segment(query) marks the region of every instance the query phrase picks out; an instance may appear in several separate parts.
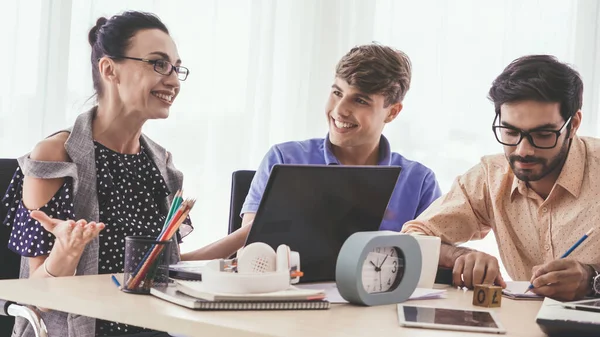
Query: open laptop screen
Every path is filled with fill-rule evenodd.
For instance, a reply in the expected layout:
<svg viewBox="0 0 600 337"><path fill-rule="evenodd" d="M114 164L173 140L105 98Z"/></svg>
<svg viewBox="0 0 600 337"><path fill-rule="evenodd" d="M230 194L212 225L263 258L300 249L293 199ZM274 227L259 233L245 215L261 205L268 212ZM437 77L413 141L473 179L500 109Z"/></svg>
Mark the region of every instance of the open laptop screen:
<svg viewBox="0 0 600 337"><path fill-rule="evenodd" d="M294 251L299 252L301 267L304 274L300 282L331 281L335 280L335 266L338 254L344 241L352 234L359 231L371 231L378 230L401 170L399 166L353 166L323 165L275 165L272 170L256 216L245 243L265 242L275 249L281 244L286 244Z"/></svg>

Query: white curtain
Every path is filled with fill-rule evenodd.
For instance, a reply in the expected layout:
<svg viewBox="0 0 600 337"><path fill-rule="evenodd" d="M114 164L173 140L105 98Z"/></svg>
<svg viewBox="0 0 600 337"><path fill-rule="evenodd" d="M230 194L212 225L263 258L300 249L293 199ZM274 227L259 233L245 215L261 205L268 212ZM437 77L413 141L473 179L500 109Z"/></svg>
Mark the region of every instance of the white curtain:
<svg viewBox="0 0 600 337"><path fill-rule="evenodd" d="M394 150L411 159L420 161L434 170L444 191L448 190L454 178L476 163L482 155L502 151L490 132L494 106L485 98L491 82L511 60L522 55L536 53L553 54L580 70L585 83L584 118L581 134L600 136L600 4L594 0L500 0L492 1L458 0L401 1L397 0L238 0L234 1L180 0L101 0L9 0L3 2L3 18L0 22L3 73L0 77L0 157L16 157L28 151L43 137L72 123L78 114L91 106L92 86L87 33L99 16L109 16L127 9L150 11L158 14L170 30L185 64L192 71L167 120L149 122L144 131L173 152L176 164L185 174L186 195L196 197L199 201L192 215L195 228L182 247L185 252L226 235L231 172L238 169L255 169L269 147L279 142L325 136L326 130L324 106L338 59L353 46L376 41L406 51L413 61L413 80L400 117L384 130ZM491 236L473 246L497 255L494 240Z"/></svg>

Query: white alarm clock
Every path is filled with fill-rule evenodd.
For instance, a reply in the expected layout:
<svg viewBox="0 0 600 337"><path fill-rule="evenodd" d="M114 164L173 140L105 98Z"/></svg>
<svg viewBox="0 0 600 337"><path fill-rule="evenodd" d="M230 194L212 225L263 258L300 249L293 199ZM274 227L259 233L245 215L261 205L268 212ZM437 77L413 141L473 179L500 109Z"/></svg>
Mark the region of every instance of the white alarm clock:
<svg viewBox="0 0 600 337"><path fill-rule="evenodd" d="M409 298L416 288L421 274L422 260L421 252L418 242L413 236L390 231L355 232L345 241L338 255L336 266L336 282L340 295L350 303L370 306L403 302Z"/></svg>

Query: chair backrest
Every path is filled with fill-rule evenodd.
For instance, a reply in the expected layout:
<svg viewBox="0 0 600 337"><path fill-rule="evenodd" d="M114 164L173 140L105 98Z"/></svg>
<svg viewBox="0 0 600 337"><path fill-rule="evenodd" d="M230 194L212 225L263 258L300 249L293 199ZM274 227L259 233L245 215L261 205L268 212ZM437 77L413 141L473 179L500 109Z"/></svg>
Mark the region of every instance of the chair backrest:
<svg viewBox="0 0 600 337"><path fill-rule="evenodd" d="M6 216L5 211L3 213L4 207L0 207L0 279L14 279L19 278L20 256L8 249L8 242L12 228L2 223ZM17 160L15 159L0 159L0 200L3 198L18 165ZM9 336L11 335L14 323L14 317L0 316L0 336Z"/></svg>
<svg viewBox="0 0 600 337"><path fill-rule="evenodd" d="M4 193L8 187L15 172L18 166L18 163L16 159L0 159L0 197L1 200L4 195Z"/></svg>
<svg viewBox="0 0 600 337"><path fill-rule="evenodd" d="M240 216L240 212L251 185L252 180L256 172L252 170L239 170L232 173L232 180L230 202L229 227L229 233L232 233L241 227L242 219Z"/></svg>

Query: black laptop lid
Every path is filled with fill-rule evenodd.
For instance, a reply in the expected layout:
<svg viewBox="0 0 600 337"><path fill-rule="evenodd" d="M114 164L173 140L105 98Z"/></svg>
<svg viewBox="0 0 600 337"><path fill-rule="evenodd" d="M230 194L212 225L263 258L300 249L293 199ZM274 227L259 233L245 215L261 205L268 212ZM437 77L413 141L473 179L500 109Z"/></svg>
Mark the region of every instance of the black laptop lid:
<svg viewBox="0 0 600 337"><path fill-rule="evenodd" d="M275 165L272 170L257 213L245 244L265 242L275 249L281 244L286 244L294 251L299 252L301 267L304 274L300 282L331 281L335 280L335 266L340 247L350 235L359 231L371 231L378 230L401 170L399 166L354 166L324 165Z"/></svg>

